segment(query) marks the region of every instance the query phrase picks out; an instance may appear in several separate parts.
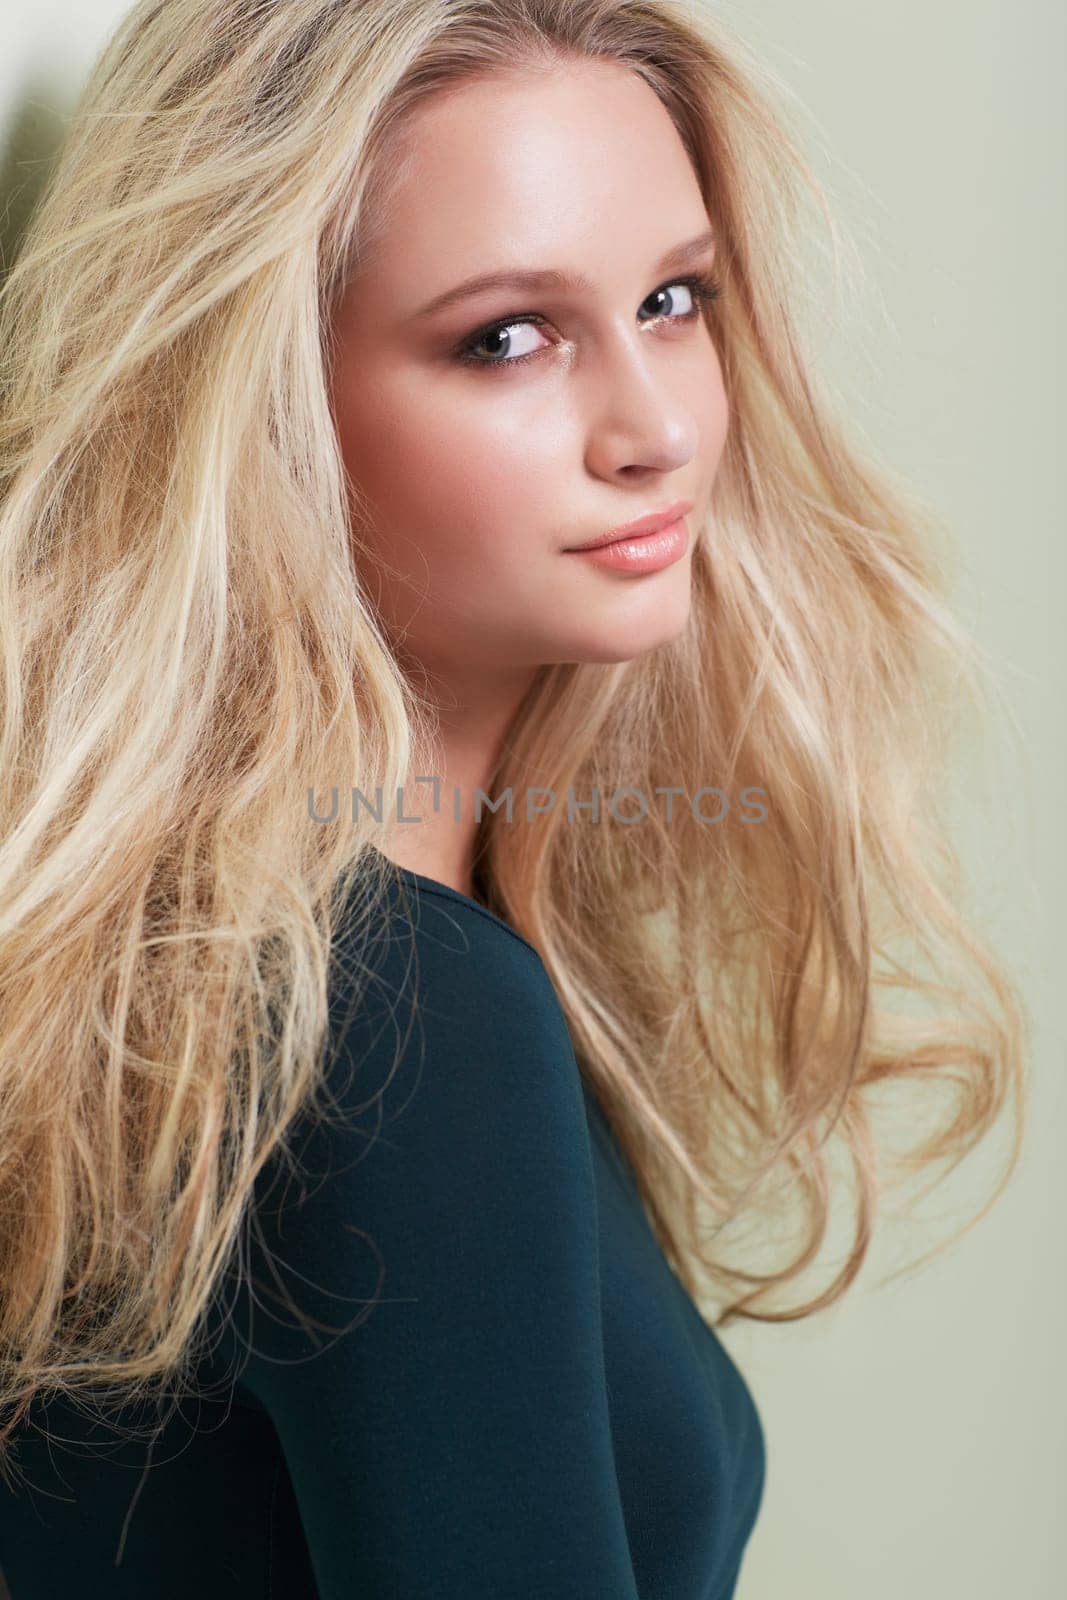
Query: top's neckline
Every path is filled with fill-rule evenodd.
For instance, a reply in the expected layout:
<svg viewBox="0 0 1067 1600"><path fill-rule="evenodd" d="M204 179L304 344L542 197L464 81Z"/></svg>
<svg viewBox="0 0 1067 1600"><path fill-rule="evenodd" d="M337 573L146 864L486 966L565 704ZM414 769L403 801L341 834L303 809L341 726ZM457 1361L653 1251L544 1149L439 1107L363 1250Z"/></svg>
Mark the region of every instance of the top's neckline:
<svg viewBox="0 0 1067 1600"><path fill-rule="evenodd" d="M389 868L406 879L424 887L442 891L448 895L462 900L483 910L489 910L481 901L439 880L401 865L388 856L376 846L371 846L374 854L387 864Z"/></svg>
<svg viewBox="0 0 1067 1600"><path fill-rule="evenodd" d="M536 948L509 923L482 902L450 885L397 863L373 847L388 864L390 870L419 891L438 895L470 907L518 940L540 958Z"/></svg>

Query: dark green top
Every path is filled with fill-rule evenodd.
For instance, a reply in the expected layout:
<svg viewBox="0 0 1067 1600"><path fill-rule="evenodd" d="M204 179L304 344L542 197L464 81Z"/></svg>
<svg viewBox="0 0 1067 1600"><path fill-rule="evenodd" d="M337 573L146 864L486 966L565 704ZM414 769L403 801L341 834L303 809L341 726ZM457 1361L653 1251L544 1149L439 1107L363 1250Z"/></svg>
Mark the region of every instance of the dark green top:
<svg viewBox="0 0 1067 1600"><path fill-rule="evenodd" d="M341 1043L328 1082L347 1114L343 1130L309 1117L294 1144L304 1178L268 1166L259 1177L252 1217L265 1236L283 1297L253 1232L249 1256L256 1294L228 1292L213 1325L223 1338L203 1377L218 1380L213 1398L184 1401L153 1446L106 1431L57 1402L34 1415L82 1451L20 1432L18 1460L35 1490L0 1488L0 1559L14 1600L235 1600L729 1600L765 1480L759 1416L739 1372L666 1262L620 1150L581 1075L555 989L535 948L475 899L404 869L389 890L391 911L367 949L373 989L357 1009L344 978L331 991L331 1035ZM330 1327L314 1344L285 1301Z"/></svg>

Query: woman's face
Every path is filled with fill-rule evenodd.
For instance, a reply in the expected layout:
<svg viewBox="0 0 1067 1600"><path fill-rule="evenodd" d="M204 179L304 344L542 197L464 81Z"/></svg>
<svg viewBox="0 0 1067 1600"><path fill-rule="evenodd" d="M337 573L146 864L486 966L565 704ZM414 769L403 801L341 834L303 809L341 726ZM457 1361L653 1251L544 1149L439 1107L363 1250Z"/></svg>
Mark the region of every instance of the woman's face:
<svg viewBox="0 0 1067 1600"><path fill-rule="evenodd" d="M337 302L331 402L346 471L367 501L371 525L358 521L357 565L389 633L431 671L468 678L559 662L619 662L659 647L683 631L689 612L692 545L707 505L729 420L720 364L696 295L679 280L713 266L710 245L663 265L669 253L709 230L709 218L685 150L662 103L640 79L615 64L583 62L546 76L486 80L428 100L407 129L402 164L389 168L394 186L369 252ZM691 501L688 551L657 571L608 571L570 548L678 501ZM485 287L428 310L439 297L486 273L551 271L586 280L582 286L546 281Z"/></svg>

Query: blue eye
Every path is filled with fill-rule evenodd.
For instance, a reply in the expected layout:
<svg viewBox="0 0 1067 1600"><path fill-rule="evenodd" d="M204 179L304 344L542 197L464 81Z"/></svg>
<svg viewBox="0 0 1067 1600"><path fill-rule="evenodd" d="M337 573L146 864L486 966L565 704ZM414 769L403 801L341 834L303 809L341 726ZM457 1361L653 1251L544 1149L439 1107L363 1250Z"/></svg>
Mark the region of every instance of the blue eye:
<svg viewBox="0 0 1067 1600"><path fill-rule="evenodd" d="M486 356L476 353L484 342L509 336L512 329L523 326L543 326L545 320L538 313L525 313L495 321L467 337L455 351L457 359L466 364L487 367L514 367L533 359L542 352L536 351L508 358L497 351ZM721 294L721 286L708 274L694 274L674 280L654 290L645 303L666 297L673 310L674 296L672 291L682 287L688 291L692 305L680 315L670 315L669 311L657 310L649 320L686 323L696 320L707 306Z"/></svg>

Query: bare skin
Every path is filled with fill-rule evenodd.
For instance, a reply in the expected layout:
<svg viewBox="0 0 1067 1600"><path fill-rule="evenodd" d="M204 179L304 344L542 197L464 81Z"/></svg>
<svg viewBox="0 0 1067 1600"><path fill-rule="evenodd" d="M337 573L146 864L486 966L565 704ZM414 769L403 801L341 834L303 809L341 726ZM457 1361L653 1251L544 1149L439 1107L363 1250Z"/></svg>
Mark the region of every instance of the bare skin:
<svg viewBox="0 0 1067 1600"><path fill-rule="evenodd" d="M692 542L707 506L728 426L728 406L715 344L685 277L714 269L713 243L661 271L666 253L710 230L708 215L689 159L664 106L641 79L614 63L580 62L546 75L497 76L427 100L406 133L403 166L373 244L336 305L331 403L345 469L372 512L354 524L356 567L401 659L441 710L441 810L434 812L429 785L410 783L403 811L424 820L387 827L379 846L398 863L471 895L475 790L488 785L501 742L540 668L554 662L620 662L657 649L685 631L690 607ZM692 501L689 550L669 566L644 574L605 570L568 548L680 500ZM428 315L427 304L474 276L510 269L559 269L588 279L587 288L519 286L487 289ZM470 339L477 364L461 361L456 349ZM453 820L453 786L460 789L462 821Z"/></svg>

